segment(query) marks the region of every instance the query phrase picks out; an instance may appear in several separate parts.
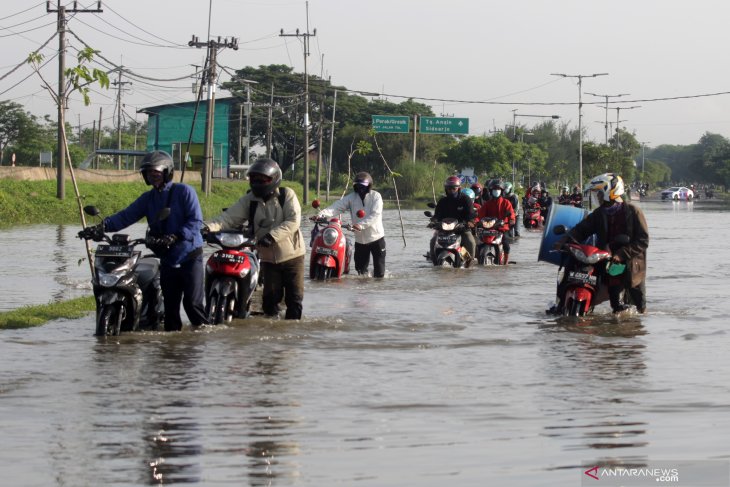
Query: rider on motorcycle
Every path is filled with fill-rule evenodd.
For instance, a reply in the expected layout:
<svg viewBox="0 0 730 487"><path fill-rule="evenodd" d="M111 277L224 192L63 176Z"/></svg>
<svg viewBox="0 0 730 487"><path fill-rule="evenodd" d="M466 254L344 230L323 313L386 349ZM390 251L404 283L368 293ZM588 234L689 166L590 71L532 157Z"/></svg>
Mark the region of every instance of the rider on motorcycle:
<svg viewBox="0 0 730 487"><path fill-rule="evenodd" d="M571 196L569 192L569 187L564 185L561 189L561 193L558 200L558 203L562 205L570 205L571 203Z"/></svg>
<svg viewBox="0 0 730 487"><path fill-rule="evenodd" d="M453 218L462 223L466 224L467 230L463 232L461 236L463 245L469 255L466 266L470 266L475 256L476 244L474 237L471 230L475 225L474 221L476 216L474 209L473 202L468 196L461 192L461 183L458 176L449 176L444 183L445 196L440 199L436 205L432 221L440 221L446 218ZM434 248L437 236L435 234L430 241L430 255L434 256Z"/></svg>
<svg viewBox="0 0 730 487"><path fill-rule="evenodd" d="M497 218L499 226L495 228L504 233L508 232L510 227L515 225L516 217L511 202L503 196L504 188L501 182L497 181L493 181L488 189L490 193L490 199L484 202L478 213L478 219L490 217ZM509 258L510 248L509 239L503 239L503 244L505 255L504 262L507 263Z"/></svg>
<svg viewBox="0 0 730 487"><path fill-rule="evenodd" d="M548 190L544 187L540 192L540 196L537 201L540 207L541 214L544 222L547 218L547 214L553 202L552 198L549 194Z"/></svg>
<svg viewBox="0 0 730 487"><path fill-rule="evenodd" d="M567 235L556 242L554 247L558 249L571 237L578 241L583 241L593 234L597 234L597 246L613 251L612 263L625 264L626 270L618 276L606 276L611 307L615 313L625 310L627 307L620 302L620 292L626 289L639 313L644 313L646 307L645 288L646 266L646 252L649 242L648 227L643 213L639 207L623 201L622 196L625 192L624 183L621 177L613 173L606 173L593 178L590 183L591 198L598 206L582 221L575 226ZM617 236L626 234L629 238L629 243L618 248L610 248ZM562 298L564 294L563 281L558 288L558 296ZM561 312L562 303L558 302L557 311Z"/></svg>
<svg viewBox="0 0 730 487"><path fill-rule="evenodd" d="M510 201L512 205L515 217L517 217L519 210L519 199L514 190L513 183L509 182L505 182L504 185L503 197ZM520 237L519 226L513 223L512 227L515 237Z"/></svg>
<svg viewBox="0 0 730 487"><path fill-rule="evenodd" d="M471 185L472 192L473 190L474 192L474 201L478 203L480 203L482 198L483 187L480 183L476 182Z"/></svg>
<svg viewBox="0 0 730 487"><path fill-rule="evenodd" d="M573 188L573 191L571 195L571 203L573 206L578 208L582 208L583 196L583 195L580 189L580 186L576 184Z"/></svg>

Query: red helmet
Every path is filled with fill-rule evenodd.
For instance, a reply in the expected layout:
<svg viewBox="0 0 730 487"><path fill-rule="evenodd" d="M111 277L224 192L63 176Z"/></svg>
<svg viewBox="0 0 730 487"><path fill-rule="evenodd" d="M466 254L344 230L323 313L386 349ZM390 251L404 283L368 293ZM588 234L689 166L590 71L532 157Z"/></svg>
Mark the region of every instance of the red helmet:
<svg viewBox="0 0 730 487"><path fill-rule="evenodd" d="M459 177L457 176L449 176L446 180L443 187L447 188L454 187L458 188L461 186L461 182Z"/></svg>
<svg viewBox="0 0 730 487"><path fill-rule="evenodd" d="M474 182L476 183L472 184L471 188L475 193L477 195L481 194L483 188L481 184L477 182Z"/></svg>

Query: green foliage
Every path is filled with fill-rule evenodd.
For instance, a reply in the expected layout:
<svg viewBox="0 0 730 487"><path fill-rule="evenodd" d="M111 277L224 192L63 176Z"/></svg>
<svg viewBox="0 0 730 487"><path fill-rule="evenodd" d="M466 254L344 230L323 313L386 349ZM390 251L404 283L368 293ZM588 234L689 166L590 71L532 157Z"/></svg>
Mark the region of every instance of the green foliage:
<svg viewBox="0 0 730 487"><path fill-rule="evenodd" d="M40 181L25 181L6 179L0 179L0 227L25 224L80 224L78 205L74 197L61 200L56 199L56 180ZM106 215L110 215L126 207L143 192L150 189L143 182L97 183L78 181L82 205L95 205ZM243 196L248 188L248 183L239 181L217 181L213 182L210 196L202 195L199 183L190 184L197 190L204 217L211 218ZM294 183L285 184L301 196L301 185Z"/></svg>
<svg viewBox="0 0 730 487"><path fill-rule="evenodd" d="M78 65L70 68L67 68L64 73L70 86L84 97L84 105L88 106L91 101L88 94L90 90L89 85L97 81L101 88L108 89L110 83L107 73L96 68L90 70L86 64L90 63L98 52L89 47L78 51L77 57Z"/></svg>
<svg viewBox="0 0 730 487"><path fill-rule="evenodd" d="M401 161L396 167L393 175L398 187L399 197L405 199L433 199L434 192L437 199L443 194L443 183L447 177L453 173L453 168L447 166L442 164L436 164L419 161L414 162L410 161ZM391 181L387 180L383 182L383 188L381 192L387 197L395 197L392 188L393 186Z"/></svg>
<svg viewBox="0 0 730 487"><path fill-rule="evenodd" d="M95 310L95 300L93 296L87 296L67 301L42 305L25 306L11 311L0 312L0 329L11 329L24 328L41 325L49 321L57 319L74 319L83 317Z"/></svg>

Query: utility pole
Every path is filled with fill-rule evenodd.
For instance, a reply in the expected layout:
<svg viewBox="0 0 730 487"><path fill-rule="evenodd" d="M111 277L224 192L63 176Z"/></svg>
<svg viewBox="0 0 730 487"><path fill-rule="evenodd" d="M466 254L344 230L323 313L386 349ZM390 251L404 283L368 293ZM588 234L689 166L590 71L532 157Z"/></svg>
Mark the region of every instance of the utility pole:
<svg viewBox="0 0 730 487"><path fill-rule="evenodd" d="M608 145L608 135L609 131L608 126L608 100L609 98L626 96L630 95L625 93L614 95L608 95L592 93L585 93L592 96L605 97L605 121L604 125L605 131L605 145Z"/></svg>
<svg viewBox="0 0 730 487"><path fill-rule="evenodd" d="M637 105L638 106L624 107L614 107L617 113L616 126L616 147L617 163L619 159L620 143L620 129L619 122L620 124L619 115L621 110L626 110L633 109L642 107Z"/></svg>
<svg viewBox="0 0 730 487"><path fill-rule="evenodd" d="M67 21L66 20L66 12L79 13L100 13L104 11L101 8L101 0L97 1L97 9L78 9L75 1L72 8L67 8L61 5L59 0L56 9L52 9L50 0L46 2L47 13L57 12L57 33L59 38L58 59L58 82L57 105L58 110L57 131L57 198L61 200L65 199L65 175L66 153L66 142L64 137L65 125L66 94L65 89L65 72L66 68L65 63L66 45L65 34Z"/></svg>
<svg viewBox="0 0 730 487"><path fill-rule="evenodd" d="M208 89L208 98L206 124L204 147L204 159L201 183L201 188L206 196L210 196L214 160L213 156L214 140L214 120L215 98L215 91L217 80L217 64L216 57L218 49L226 47L238 50L238 39L234 38L221 40L220 36L215 40L210 39L206 42L200 42L198 37L194 35L187 45L199 48L206 46L208 49L207 73L203 74L203 81L207 83Z"/></svg>
<svg viewBox="0 0 730 487"><path fill-rule="evenodd" d="M571 75L559 73L552 73L552 75L559 76L566 78L578 78L578 90L579 94L578 111L579 117L578 121L579 141L579 183L582 189L583 185L583 168L582 145L582 140L583 136L582 131L582 82L583 78L590 78L608 75L608 73L596 73L589 75Z"/></svg>
<svg viewBox="0 0 730 487"><path fill-rule="evenodd" d="M272 146L273 124L273 113L274 91L274 85L272 81L271 88L270 101L268 109L267 137L267 151L266 153L268 158L271 158L272 154Z"/></svg>
<svg viewBox="0 0 730 487"><path fill-rule="evenodd" d="M302 33L297 28L295 34L285 34L283 29L280 30L280 37L302 37L304 49L304 79L305 83L304 142L303 150L304 158L303 193L303 203L306 205L308 201L309 183L309 97L308 80L307 59L309 55L309 38L317 35L315 28L312 33L309 32L308 1L306 3L306 32Z"/></svg>
<svg viewBox="0 0 730 487"><path fill-rule="evenodd" d="M642 147L642 163L641 174L641 178L642 184L644 181L644 168L645 156L644 158L645 152L645 145L651 143L647 141L643 141L642 143L641 141Z"/></svg>
<svg viewBox="0 0 730 487"><path fill-rule="evenodd" d="M128 84L133 84L129 81L122 82L122 67L120 67L118 71L118 81L113 82L112 84L118 87L117 98L117 150L122 150L122 111L121 96L123 85ZM122 169L122 159L121 155L117 155L117 169L120 170Z"/></svg>
<svg viewBox="0 0 730 487"><path fill-rule="evenodd" d="M329 154L328 163L327 184L326 201L329 201L329 196L331 177L331 173L333 153L333 142L335 126L335 117L337 97L338 90L334 89L334 94L331 124Z"/></svg>

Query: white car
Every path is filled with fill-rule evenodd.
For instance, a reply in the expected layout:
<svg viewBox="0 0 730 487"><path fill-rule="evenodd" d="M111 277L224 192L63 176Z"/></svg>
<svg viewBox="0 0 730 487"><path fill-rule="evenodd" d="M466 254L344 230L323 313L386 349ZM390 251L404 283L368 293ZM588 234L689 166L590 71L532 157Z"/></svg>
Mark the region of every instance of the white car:
<svg viewBox="0 0 730 487"><path fill-rule="evenodd" d="M671 187L666 189L661 192L661 199L664 200L670 199L676 201L681 200L685 200L690 201L694 198L694 194L692 190L686 187Z"/></svg>

